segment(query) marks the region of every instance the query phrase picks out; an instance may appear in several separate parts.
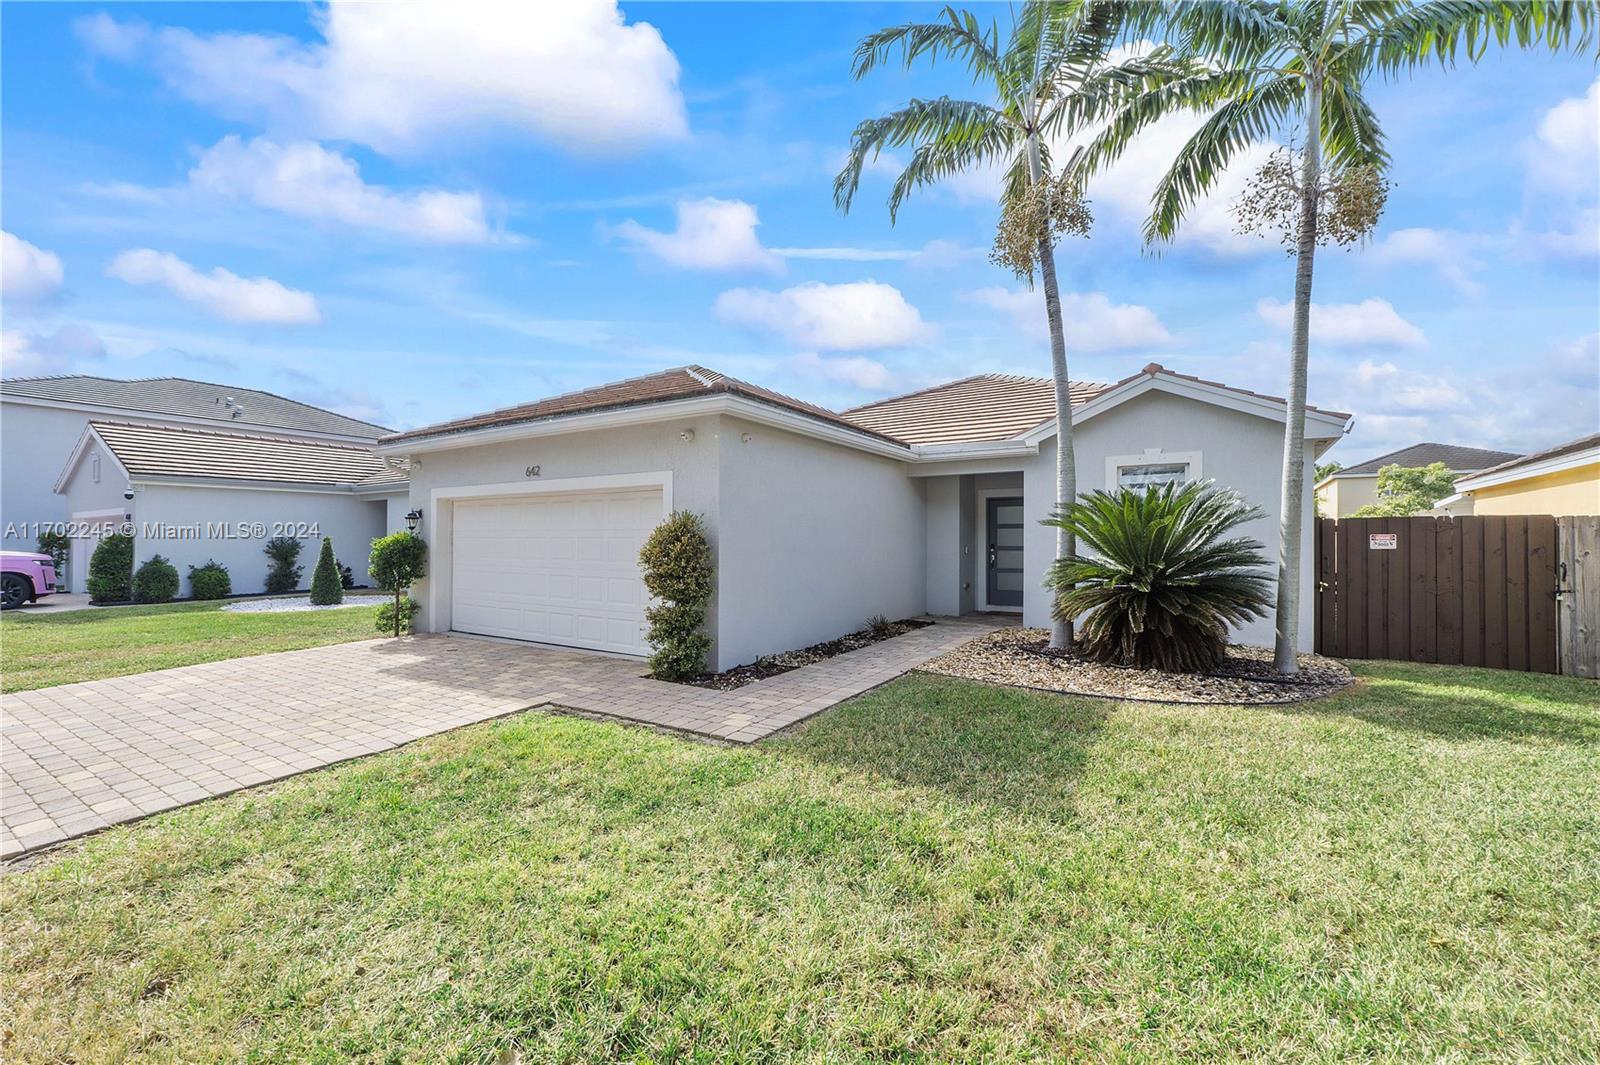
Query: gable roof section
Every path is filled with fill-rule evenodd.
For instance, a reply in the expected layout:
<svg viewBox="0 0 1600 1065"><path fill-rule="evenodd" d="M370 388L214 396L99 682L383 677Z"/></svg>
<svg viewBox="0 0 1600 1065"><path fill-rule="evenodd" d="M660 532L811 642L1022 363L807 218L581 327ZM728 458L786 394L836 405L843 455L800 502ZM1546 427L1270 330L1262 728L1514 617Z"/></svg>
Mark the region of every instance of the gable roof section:
<svg viewBox="0 0 1600 1065"><path fill-rule="evenodd" d="M276 429L374 439L390 431L386 428L263 391L173 377L125 380L81 375L9 379L0 382L0 394L7 398L32 399L68 405L137 412L150 415L199 419L232 426ZM235 407L226 405L229 398L235 400ZM234 418L234 409L242 412Z"/></svg>
<svg viewBox="0 0 1600 1065"><path fill-rule="evenodd" d="M1501 464L1480 470L1458 480L1455 487L1458 491L1511 482L1522 478L1569 469L1600 461L1600 434L1592 434L1534 453L1517 457Z"/></svg>
<svg viewBox="0 0 1600 1065"><path fill-rule="evenodd" d="M1056 413L1053 382L1049 379L1015 375L982 374L850 409L843 415L857 424L915 445L1009 440L1054 419ZM1071 381L1069 389L1074 406L1080 405L1106 387L1100 384Z"/></svg>
<svg viewBox="0 0 1600 1065"><path fill-rule="evenodd" d="M365 447L307 440L171 427L107 422L90 422L88 430L98 436L133 479L152 477L200 478L237 481L287 482L328 487L349 487L386 471L386 463Z"/></svg>
<svg viewBox="0 0 1600 1065"><path fill-rule="evenodd" d="M1389 465L1412 467L1426 466L1441 461L1451 470L1458 473L1477 471L1520 458L1517 453L1506 452L1431 442L1423 442L1339 470L1323 480L1340 477L1376 475L1382 467Z"/></svg>
<svg viewBox="0 0 1600 1065"><path fill-rule="evenodd" d="M644 406L674 400L731 395L776 407L903 446L903 442L857 424L829 410L693 364L616 382L386 436L381 443L385 445L477 430L546 420L564 416Z"/></svg>

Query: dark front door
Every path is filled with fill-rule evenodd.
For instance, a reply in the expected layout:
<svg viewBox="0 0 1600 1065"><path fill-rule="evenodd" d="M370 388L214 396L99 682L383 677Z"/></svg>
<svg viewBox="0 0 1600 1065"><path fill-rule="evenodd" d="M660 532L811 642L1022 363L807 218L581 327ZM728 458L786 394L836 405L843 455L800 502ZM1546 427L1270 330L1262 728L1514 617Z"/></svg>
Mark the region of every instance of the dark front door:
<svg viewBox="0 0 1600 1065"><path fill-rule="evenodd" d="M1021 498L996 498L986 499L987 552L986 565L987 603L989 607L1021 607L1023 603L1023 510Z"/></svg>

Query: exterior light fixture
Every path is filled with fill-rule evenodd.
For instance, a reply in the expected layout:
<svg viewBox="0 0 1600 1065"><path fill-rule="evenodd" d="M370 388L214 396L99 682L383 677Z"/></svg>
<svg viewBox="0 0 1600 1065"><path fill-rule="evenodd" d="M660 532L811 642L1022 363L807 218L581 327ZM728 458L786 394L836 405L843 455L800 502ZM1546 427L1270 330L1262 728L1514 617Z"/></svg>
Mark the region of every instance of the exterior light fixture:
<svg viewBox="0 0 1600 1065"><path fill-rule="evenodd" d="M693 429L686 429L680 432L680 438L686 442L692 442L695 438L695 433Z"/></svg>
<svg viewBox="0 0 1600 1065"><path fill-rule="evenodd" d="M420 508L416 508L409 511L405 516L407 527L409 531L415 532L422 520L423 514Z"/></svg>

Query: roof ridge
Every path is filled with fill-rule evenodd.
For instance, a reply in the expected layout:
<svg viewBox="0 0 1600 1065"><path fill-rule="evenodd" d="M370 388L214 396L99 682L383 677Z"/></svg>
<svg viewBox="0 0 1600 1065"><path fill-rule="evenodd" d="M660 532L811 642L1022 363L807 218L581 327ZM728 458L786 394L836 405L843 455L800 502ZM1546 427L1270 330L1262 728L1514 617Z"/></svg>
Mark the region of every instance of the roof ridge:
<svg viewBox="0 0 1600 1065"><path fill-rule="evenodd" d="M326 414L387 433L391 431L389 427L344 414L255 386L224 383L174 375L124 378L79 373L75 374L45 375L23 378L6 378L0 388L3 392L3 384L40 381L87 380L124 384L163 382L179 382L237 392L252 392L269 398ZM139 410L155 414L163 413L142 407L129 407L125 409Z"/></svg>

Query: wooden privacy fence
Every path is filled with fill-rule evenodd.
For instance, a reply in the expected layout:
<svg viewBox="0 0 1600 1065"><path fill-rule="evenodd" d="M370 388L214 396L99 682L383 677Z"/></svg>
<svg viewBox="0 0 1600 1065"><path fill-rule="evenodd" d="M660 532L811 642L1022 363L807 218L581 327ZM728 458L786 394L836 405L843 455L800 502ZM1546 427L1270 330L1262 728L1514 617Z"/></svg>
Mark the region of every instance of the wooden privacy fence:
<svg viewBox="0 0 1600 1065"><path fill-rule="evenodd" d="M1558 663L1561 674L1600 679L1600 517L1563 517L1558 519L1558 577L1560 584L1557 612L1558 624Z"/></svg>
<svg viewBox="0 0 1600 1065"><path fill-rule="evenodd" d="M1505 516L1318 519L1317 526L1317 590L1315 648L1334 657L1391 659L1553 673L1558 670L1558 527L1554 516Z"/></svg>

